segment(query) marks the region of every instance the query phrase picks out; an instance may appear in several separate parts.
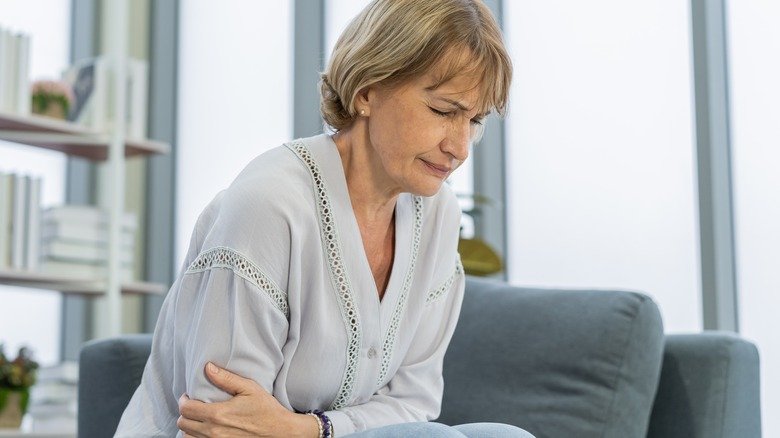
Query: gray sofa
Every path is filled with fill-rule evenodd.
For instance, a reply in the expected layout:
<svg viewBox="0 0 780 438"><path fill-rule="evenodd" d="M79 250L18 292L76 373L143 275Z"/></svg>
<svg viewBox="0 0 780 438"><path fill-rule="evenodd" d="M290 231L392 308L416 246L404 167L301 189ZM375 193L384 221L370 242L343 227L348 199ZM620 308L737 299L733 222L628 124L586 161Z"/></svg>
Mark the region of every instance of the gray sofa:
<svg viewBox="0 0 780 438"><path fill-rule="evenodd" d="M652 300L640 293L590 290L563 290L519 288L498 282L469 278L460 319L444 363L445 388L441 414L437 421L447 424L487 421L515 424L540 437L698 437L745 438L760 437L759 360L756 346L732 334L715 332L687 335L664 335L660 314ZM80 360L79 405L79 436L92 438L112 436L122 412L138 383L151 347L151 335L134 335L88 343L82 350Z"/></svg>

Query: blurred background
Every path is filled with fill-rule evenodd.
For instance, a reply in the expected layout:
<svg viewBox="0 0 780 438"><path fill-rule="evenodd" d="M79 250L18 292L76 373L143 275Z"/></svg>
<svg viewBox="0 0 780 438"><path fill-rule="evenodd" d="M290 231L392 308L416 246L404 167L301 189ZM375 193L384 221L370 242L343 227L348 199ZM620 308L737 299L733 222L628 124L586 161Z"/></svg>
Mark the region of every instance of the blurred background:
<svg viewBox="0 0 780 438"><path fill-rule="evenodd" d="M491 118L481 143L472 146L472 159L449 181L462 197L464 239L479 239L502 264L492 275L518 285L637 290L652 296L660 307L667 333L731 330L756 343L761 354L763 430L766 436L780 436L780 419L770 414L780 411L780 338L773 323L780 303L780 37L780 2L769 0L662 0L656 1L496 0L487 2L501 22L515 70L508 116L502 120ZM25 344L44 368L75 362L82 342L111 333L152 332L163 297L181 266L195 220L202 209L253 157L290 139L319 133L317 79L340 32L367 2L363 0L280 0L269 2L238 0L132 0L118 18L115 6L98 0L0 0L0 27L29 37L27 78L30 85L41 80L59 81L82 60L110 57L117 44L117 20L126 19L126 55L140 63L140 100L127 103L133 118L124 124L95 125L94 113L83 127L110 129L135 123L154 141L141 155L121 161L121 176L108 161L34 147L15 133L25 120L15 108L1 109L0 142L0 172L41 179L39 201L45 220L55 218L63 205L93 205L108 210L118 192L131 216L126 262L135 286L115 300L100 295L101 286L85 286L68 294L54 279L25 277L10 263L0 269L0 339L9 355Z"/></svg>

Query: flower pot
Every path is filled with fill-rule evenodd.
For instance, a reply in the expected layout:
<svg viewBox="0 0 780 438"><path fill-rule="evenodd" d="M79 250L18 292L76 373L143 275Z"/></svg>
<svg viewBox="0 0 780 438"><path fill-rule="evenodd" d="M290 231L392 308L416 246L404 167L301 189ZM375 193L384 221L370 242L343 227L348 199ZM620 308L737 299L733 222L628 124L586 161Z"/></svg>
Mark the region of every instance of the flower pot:
<svg viewBox="0 0 780 438"><path fill-rule="evenodd" d="M4 388L0 388L0 428L13 428L17 429L21 426L22 418L26 410L29 399L29 390L13 390Z"/></svg>

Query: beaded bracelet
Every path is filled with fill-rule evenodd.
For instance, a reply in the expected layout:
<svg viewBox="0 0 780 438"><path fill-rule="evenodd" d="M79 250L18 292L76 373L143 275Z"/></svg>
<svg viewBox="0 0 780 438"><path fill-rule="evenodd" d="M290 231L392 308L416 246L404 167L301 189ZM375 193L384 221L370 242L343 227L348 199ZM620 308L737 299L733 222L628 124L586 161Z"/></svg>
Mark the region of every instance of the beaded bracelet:
<svg viewBox="0 0 780 438"><path fill-rule="evenodd" d="M323 410L317 409L307 411L303 412L300 412L296 410L296 412L314 416L317 420L319 429L319 438L335 438L335 433L332 422L328 416L324 414Z"/></svg>
<svg viewBox="0 0 780 438"><path fill-rule="evenodd" d="M319 417L315 414L311 412L306 412L305 415L309 415L314 417L318 424L318 436L319 438L323 438L323 424Z"/></svg>

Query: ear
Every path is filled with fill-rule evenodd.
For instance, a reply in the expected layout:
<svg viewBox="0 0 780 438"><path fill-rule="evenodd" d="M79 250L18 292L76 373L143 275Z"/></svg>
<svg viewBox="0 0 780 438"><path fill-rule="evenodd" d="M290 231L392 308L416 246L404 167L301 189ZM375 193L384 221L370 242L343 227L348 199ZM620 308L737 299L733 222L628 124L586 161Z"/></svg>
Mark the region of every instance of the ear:
<svg viewBox="0 0 780 438"><path fill-rule="evenodd" d="M366 116L370 115L371 107L377 98L377 93L375 87L370 85L359 90L355 97L354 103L356 112L362 116Z"/></svg>

